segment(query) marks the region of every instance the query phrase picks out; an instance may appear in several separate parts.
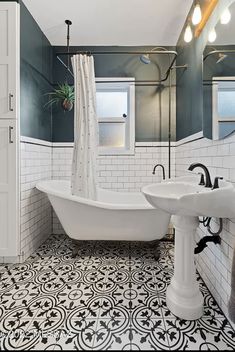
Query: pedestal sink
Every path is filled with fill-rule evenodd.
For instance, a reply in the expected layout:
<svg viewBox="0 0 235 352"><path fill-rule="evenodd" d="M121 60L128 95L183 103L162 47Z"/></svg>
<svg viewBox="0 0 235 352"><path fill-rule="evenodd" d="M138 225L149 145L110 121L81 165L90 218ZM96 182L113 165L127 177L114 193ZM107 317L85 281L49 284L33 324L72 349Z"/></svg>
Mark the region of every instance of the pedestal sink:
<svg viewBox="0 0 235 352"><path fill-rule="evenodd" d="M175 230L175 254L174 273L170 285L168 286L166 298L168 307L175 315L182 319L193 320L200 318L203 313L203 297L199 289L198 283L196 280L196 269L194 261L194 235L199 223L198 216L221 217L235 217L235 199L234 188L231 183L224 181L220 181L220 188L214 190L198 185L199 178L195 176L178 177L169 182L165 182L157 184L151 184L143 187L142 192L150 204L173 215L172 220Z"/></svg>

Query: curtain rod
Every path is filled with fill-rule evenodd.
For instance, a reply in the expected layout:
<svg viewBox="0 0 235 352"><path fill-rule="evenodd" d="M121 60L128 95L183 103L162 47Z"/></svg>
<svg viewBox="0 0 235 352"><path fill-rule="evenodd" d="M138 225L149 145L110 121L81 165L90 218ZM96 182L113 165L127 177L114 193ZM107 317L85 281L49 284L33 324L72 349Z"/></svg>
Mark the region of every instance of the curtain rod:
<svg viewBox="0 0 235 352"><path fill-rule="evenodd" d="M143 82L149 82L153 84L154 86L154 82L156 83L160 83L165 81L168 79L171 69L172 69L178 55L176 51L112 51L114 52L108 51L97 51L99 52L93 51L95 52L87 51L79 51L75 52L57 52L56 55L57 58L61 63L68 71L71 75L73 78L74 76L70 69L69 68L60 57L60 56L64 55L70 57L68 56L79 54L91 55L102 54L100 55L109 54L131 54L135 55L140 54L161 54L174 55L174 56L165 74L165 78L155 81L134 81L136 86L139 82L141 86Z"/></svg>
<svg viewBox="0 0 235 352"><path fill-rule="evenodd" d="M121 54L123 55L128 54L132 54L136 55L141 54L171 54L176 56L178 55L176 51L161 50L151 51L153 50L148 51L144 50L136 51L95 51L83 50L85 51L65 52L57 52L56 55L73 55L78 54L91 55L95 55L99 54L103 55L108 54L112 55L113 54Z"/></svg>

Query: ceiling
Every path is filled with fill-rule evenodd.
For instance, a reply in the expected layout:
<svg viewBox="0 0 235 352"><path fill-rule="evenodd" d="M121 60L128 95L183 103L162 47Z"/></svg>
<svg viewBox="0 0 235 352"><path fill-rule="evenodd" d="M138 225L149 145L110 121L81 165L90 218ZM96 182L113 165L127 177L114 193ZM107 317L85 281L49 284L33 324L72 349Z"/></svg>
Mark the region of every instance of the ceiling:
<svg viewBox="0 0 235 352"><path fill-rule="evenodd" d="M52 45L66 45L66 26L64 22L68 18L74 23L71 27L71 45L127 45L131 46L138 45L157 45L172 46L176 45L178 39L188 13L192 4L193 0L63 0L23 0L26 6Z"/></svg>

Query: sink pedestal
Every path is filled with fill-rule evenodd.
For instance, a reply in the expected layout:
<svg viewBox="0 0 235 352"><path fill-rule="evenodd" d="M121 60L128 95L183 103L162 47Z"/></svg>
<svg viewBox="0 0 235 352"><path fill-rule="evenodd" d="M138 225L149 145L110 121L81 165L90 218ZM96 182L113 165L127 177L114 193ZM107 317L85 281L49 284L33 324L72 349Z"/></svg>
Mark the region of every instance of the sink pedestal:
<svg viewBox="0 0 235 352"><path fill-rule="evenodd" d="M198 217L182 216L173 216L172 221L175 228L175 237L174 274L167 290L166 299L167 305L173 314L182 319L191 320L199 319L203 313L203 297L199 289L199 285L196 279L196 269L194 261L194 249L195 245L194 236L196 230L199 224Z"/></svg>

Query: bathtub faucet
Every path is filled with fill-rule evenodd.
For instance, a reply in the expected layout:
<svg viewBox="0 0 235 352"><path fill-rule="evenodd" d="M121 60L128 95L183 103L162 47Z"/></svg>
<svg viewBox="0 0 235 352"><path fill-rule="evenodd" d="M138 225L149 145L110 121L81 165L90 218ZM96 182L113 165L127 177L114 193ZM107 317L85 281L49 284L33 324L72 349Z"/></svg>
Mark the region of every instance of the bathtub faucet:
<svg viewBox="0 0 235 352"><path fill-rule="evenodd" d="M165 170L163 165L161 164L156 164L153 169L152 174L155 175L156 171L156 169L159 165L162 169L163 175L163 180L165 180Z"/></svg>

